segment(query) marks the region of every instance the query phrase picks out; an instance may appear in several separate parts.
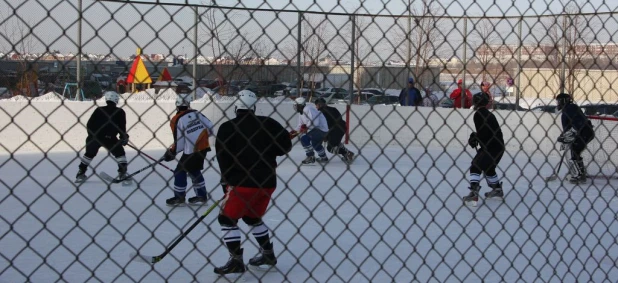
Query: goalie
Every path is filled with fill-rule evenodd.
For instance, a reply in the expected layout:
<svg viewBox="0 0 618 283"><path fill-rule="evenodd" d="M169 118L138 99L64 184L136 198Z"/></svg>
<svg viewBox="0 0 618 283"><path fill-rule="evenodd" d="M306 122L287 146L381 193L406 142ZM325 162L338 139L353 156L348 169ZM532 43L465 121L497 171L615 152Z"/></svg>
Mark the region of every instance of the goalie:
<svg viewBox="0 0 618 283"><path fill-rule="evenodd" d="M563 133L559 136L557 141L563 144L567 149L570 148L571 154L570 166L571 170L571 177L569 181L574 184L583 183L587 182L587 175L581 154L588 144L594 137L593 126L589 120L578 105L574 104L570 95L565 93L561 93L556 96L558 111L562 111L561 118Z"/></svg>

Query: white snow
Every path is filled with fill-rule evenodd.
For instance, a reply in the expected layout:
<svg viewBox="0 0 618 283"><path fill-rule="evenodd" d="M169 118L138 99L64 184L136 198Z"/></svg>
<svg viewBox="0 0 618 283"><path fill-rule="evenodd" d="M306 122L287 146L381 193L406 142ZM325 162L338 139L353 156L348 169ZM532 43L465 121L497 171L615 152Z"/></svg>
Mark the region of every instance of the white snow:
<svg viewBox="0 0 618 283"><path fill-rule="evenodd" d="M38 97L36 97L31 99L31 101L55 101L61 101L67 99L62 96L62 95L55 92L50 92Z"/></svg>

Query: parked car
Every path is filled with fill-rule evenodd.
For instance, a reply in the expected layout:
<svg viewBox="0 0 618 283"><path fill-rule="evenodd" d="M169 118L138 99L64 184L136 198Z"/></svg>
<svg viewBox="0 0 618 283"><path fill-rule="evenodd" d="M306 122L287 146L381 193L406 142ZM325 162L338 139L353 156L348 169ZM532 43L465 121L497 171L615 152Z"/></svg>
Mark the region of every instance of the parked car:
<svg viewBox="0 0 618 283"><path fill-rule="evenodd" d="M315 92L320 94L333 93L343 93L347 94L348 92L346 89L342 88L326 87L328 88L320 88L315 91Z"/></svg>
<svg viewBox="0 0 618 283"><path fill-rule="evenodd" d="M366 103L371 97L375 96L374 93L370 92L361 91L361 93L358 90L354 91L354 95L352 103L355 104L366 104ZM344 98L343 102L345 103L349 103L350 99L350 95L348 95ZM359 98L360 96L360 100L359 102Z"/></svg>
<svg viewBox="0 0 618 283"><path fill-rule="evenodd" d="M524 111L528 111L528 110L520 106L513 103L500 103L494 102L493 105L493 109L498 110L511 110Z"/></svg>
<svg viewBox="0 0 618 283"><path fill-rule="evenodd" d="M107 89L112 85L112 80L110 76L102 74L92 74L90 78L91 81L96 81L100 84L102 88Z"/></svg>
<svg viewBox="0 0 618 283"><path fill-rule="evenodd" d="M399 104L399 99L397 96L385 95L375 95L366 100L366 104L371 105L395 105Z"/></svg>
<svg viewBox="0 0 618 283"><path fill-rule="evenodd" d="M363 92L368 92L373 94L374 95L385 95L385 90L377 88L367 88L360 90Z"/></svg>
<svg viewBox="0 0 618 283"><path fill-rule="evenodd" d="M556 105L540 105L542 106L537 106L531 109L531 111L541 112L556 113L557 113L557 109Z"/></svg>
<svg viewBox="0 0 618 283"><path fill-rule="evenodd" d="M327 104L328 104L338 103L344 101L347 93L347 91L343 92L339 90L332 92L318 92L316 91L315 95L312 96L312 102L319 98L321 98L325 100Z"/></svg>
<svg viewBox="0 0 618 283"><path fill-rule="evenodd" d="M281 84L277 84L273 82L267 81L254 81L256 82L251 82L244 87L244 89L249 90L253 92L258 96L269 96L274 95L275 92L280 90L284 90L287 86Z"/></svg>
<svg viewBox="0 0 618 283"><path fill-rule="evenodd" d="M218 94L222 96L234 96L238 94L238 93L241 89L235 86L227 85L222 85L224 86L219 86L212 89L213 93Z"/></svg>

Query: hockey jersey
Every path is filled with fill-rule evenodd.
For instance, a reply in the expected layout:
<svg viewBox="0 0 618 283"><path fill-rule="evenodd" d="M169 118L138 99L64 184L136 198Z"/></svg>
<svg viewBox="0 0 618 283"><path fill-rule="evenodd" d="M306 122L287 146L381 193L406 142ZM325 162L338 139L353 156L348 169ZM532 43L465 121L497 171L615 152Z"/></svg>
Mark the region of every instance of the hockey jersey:
<svg viewBox="0 0 618 283"><path fill-rule="evenodd" d="M500 126L495 116L485 107L480 107L474 114L473 118L477 134L477 138L481 149L486 151L493 152L499 152L504 151L505 147L503 136Z"/></svg>
<svg viewBox="0 0 618 283"><path fill-rule="evenodd" d="M96 108L87 123L88 136L100 138L115 138L119 135L126 135L126 115L123 109L116 107L116 104L111 102L106 106Z"/></svg>
<svg viewBox="0 0 618 283"><path fill-rule="evenodd" d="M173 133L174 143L171 148L176 153L182 152L185 154L191 154L203 151L210 151L209 137L213 134L213 125L211 121L202 114L195 110L189 109L191 110L179 111L171 120L170 125Z"/></svg>
<svg viewBox="0 0 618 283"><path fill-rule="evenodd" d="M302 125L306 125L308 129L307 131L310 131L316 128L324 132L328 132L329 128L326 119L322 113L316 109L313 105L306 105L303 109L303 113L299 115L298 124L295 130L298 132L300 132Z"/></svg>

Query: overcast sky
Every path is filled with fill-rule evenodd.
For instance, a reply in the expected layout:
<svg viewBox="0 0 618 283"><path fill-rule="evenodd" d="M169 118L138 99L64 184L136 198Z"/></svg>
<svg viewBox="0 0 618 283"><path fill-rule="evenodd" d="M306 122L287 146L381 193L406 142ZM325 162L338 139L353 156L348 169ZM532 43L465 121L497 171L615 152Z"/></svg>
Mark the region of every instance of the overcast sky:
<svg viewBox="0 0 618 283"><path fill-rule="evenodd" d="M82 40L84 52L105 54L113 53L120 57L134 54L137 46L143 46L145 53L184 54L192 55L194 13L191 7L126 3L133 2L83 0L83 20ZM266 39L272 49L282 50L285 46L294 45L298 15L295 11L310 11L383 15L407 15L407 0L336 1L332 0L294 0L242 1L220 0L215 3L222 7L239 7L284 10L280 13L237 11L227 13L229 20L223 21L223 13L217 13L218 23L225 23L228 29L235 30L254 41L258 38ZM33 28L34 52L43 52L46 46L51 50L58 50L63 53L77 52L77 0L0 0L0 52L5 52L16 44L15 26L20 18ZM567 4L574 1L555 0L497 0L437 0L442 14L449 16L469 15L508 16L554 14L562 12ZM363 35L368 44L382 47L372 57L383 57L377 53L397 44L383 34L395 29L394 18L378 18L373 26L367 29ZM440 45L455 55L460 49L463 21L443 19L439 26L443 35ZM596 42L616 42L618 25L615 16L595 17L593 21L597 22L590 32ZM578 1L581 12L618 12L618 0L591 0L587 1ZM516 38L516 20L503 20L496 23L495 33L507 43ZM345 16L328 16L331 34L339 32L338 40L347 40L349 19ZM198 40L201 54L211 57L214 53L208 42L205 24L200 24ZM546 30L534 20L528 20L524 33L527 42L536 40L530 36L536 31L542 35ZM199 0L158 0L162 3L178 4L182 3L205 4L211 2ZM207 8L198 8L201 20ZM335 39L329 45L337 53ZM155 0L143 0L134 2L155 2ZM387 55L397 52L386 51ZM467 28L473 30L472 23Z"/></svg>

